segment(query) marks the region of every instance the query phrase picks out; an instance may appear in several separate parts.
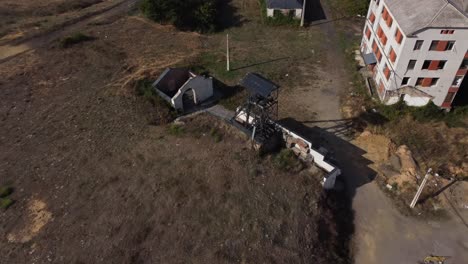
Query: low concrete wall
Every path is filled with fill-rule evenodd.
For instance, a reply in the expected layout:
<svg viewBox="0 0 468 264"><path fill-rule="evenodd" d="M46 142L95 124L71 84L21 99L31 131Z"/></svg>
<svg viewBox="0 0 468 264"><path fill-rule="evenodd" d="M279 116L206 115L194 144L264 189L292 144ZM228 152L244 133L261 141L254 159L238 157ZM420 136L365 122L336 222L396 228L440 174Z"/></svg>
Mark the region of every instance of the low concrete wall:
<svg viewBox="0 0 468 264"><path fill-rule="evenodd" d="M283 137L286 142L296 142L301 144L292 144L292 146L287 146L287 147L297 151L293 151L300 156L303 155L310 156L312 161L319 167L328 173L324 180L324 189L332 189L335 185L336 178L341 174L341 170L337 167L326 160L326 149L320 149L318 150L313 148L312 142L305 139L294 132L282 126L277 123L274 124L283 132ZM243 110L237 117L238 121L246 122L247 117ZM254 117L249 117L249 124L254 121ZM296 139L292 141L287 139L289 137ZM301 157L305 160L310 160L306 157Z"/></svg>

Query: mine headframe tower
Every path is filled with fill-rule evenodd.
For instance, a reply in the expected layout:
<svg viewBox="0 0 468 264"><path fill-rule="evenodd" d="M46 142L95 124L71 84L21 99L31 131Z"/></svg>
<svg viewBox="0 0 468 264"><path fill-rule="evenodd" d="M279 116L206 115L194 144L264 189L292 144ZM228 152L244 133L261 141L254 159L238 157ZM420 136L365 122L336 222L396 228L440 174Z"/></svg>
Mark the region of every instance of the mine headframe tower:
<svg viewBox="0 0 468 264"><path fill-rule="evenodd" d="M240 85L246 88L248 95L246 102L241 106L237 108L234 120L250 131L252 137L257 143L262 144L266 143L270 138L279 133L279 131L275 122L278 117L278 106L279 86L256 73L249 73L241 80Z"/></svg>

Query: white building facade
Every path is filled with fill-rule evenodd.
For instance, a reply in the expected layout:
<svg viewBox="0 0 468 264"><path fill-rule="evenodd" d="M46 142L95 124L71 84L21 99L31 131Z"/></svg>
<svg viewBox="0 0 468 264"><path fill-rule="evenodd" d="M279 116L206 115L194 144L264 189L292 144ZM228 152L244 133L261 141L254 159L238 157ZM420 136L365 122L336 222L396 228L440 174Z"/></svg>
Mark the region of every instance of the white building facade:
<svg viewBox="0 0 468 264"><path fill-rule="evenodd" d="M388 104L396 103L402 98L408 105L419 106L425 105L431 100L437 105L443 108L450 108L453 101L468 70L468 20L465 0L456 0L461 4L449 2L445 0L426 0L422 1L408 0L371 0L363 33L363 38L361 44L361 53L368 58L371 53L374 60L367 61L369 69L373 71L373 78L377 86L377 91L381 100Z"/></svg>

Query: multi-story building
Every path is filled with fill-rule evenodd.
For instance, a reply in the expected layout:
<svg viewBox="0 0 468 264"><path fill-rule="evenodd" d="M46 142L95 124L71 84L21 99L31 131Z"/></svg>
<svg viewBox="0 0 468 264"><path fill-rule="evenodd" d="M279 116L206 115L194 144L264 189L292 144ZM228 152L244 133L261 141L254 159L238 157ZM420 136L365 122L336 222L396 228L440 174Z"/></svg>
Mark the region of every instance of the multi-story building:
<svg viewBox="0 0 468 264"><path fill-rule="evenodd" d="M391 104L403 99L409 105L419 106L424 105L431 100L437 105L444 108L450 108L453 100L459 89L468 69L468 0L371 0L366 20L361 45L361 49L365 62L372 71L380 99L387 104Z"/></svg>

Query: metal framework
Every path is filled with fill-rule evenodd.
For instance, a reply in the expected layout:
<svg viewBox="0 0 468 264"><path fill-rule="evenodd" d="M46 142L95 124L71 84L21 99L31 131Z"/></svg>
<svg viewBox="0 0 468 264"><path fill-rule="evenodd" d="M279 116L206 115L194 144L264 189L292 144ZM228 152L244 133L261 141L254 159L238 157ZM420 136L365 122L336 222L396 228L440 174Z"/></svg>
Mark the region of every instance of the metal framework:
<svg viewBox="0 0 468 264"><path fill-rule="evenodd" d="M250 131L251 131L252 139L261 144L265 143L269 139L279 131L276 126L275 122L278 117L278 105L279 87L259 75L250 73L244 79L241 83L249 92L246 102L242 106L238 107L234 119L235 120ZM261 78L260 82L256 82L255 78ZM253 80L255 88L251 86Z"/></svg>

